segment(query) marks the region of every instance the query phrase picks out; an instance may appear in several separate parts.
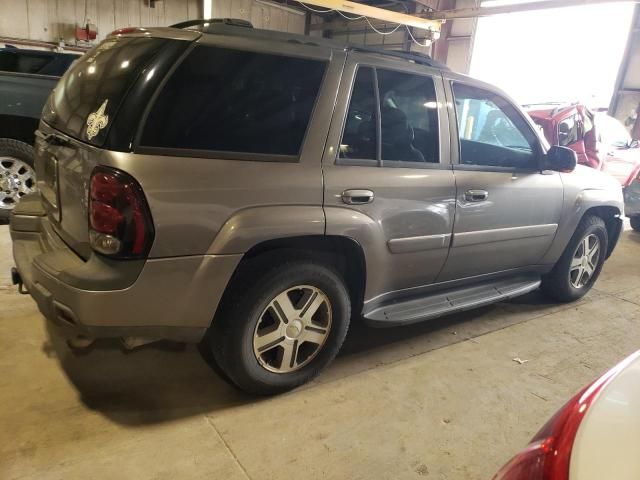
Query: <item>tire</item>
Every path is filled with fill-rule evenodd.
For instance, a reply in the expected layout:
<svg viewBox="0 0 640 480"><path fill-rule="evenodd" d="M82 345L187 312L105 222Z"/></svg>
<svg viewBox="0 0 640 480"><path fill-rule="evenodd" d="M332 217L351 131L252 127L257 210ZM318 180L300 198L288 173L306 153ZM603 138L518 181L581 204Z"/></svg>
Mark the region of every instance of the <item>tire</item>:
<svg viewBox="0 0 640 480"><path fill-rule="evenodd" d="M312 260L294 260L278 264L273 263L256 275L254 268L245 268L245 273L234 280L230 291L225 297L209 331L203 340L202 348L211 352L215 362L214 366L222 370L224 378L248 393L263 395L280 393L294 388L311 380L335 358L347 334L350 317L350 299L343 280L334 270Z"/></svg>
<svg viewBox="0 0 640 480"><path fill-rule="evenodd" d="M542 277L541 289L546 295L560 302L571 302L583 297L591 288L597 279L600 273L605 260L608 247L608 234L605 223L599 216L587 215L581 220L564 252L550 273ZM585 246L587 250L587 259L583 261ZM596 244L597 238L598 252L592 250ZM589 253L590 249L594 253Z"/></svg>
<svg viewBox="0 0 640 480"><path fill-rule="evenodd" d="M634 217L630 217L630 224L633 230L637 232L640 232L640 216L632 216Z"/></svg>
<svg viewBox="0 0 640 480"><path fill-rule="evenodd" d="M0 138L0 186L7 189L8 195L4 190L0 190L0 224L8 221L11 212L20 197L35 190L34 156L33 149L30 145L17 140L5 138ZM17 174L20 178L12 178Z"/></svg>

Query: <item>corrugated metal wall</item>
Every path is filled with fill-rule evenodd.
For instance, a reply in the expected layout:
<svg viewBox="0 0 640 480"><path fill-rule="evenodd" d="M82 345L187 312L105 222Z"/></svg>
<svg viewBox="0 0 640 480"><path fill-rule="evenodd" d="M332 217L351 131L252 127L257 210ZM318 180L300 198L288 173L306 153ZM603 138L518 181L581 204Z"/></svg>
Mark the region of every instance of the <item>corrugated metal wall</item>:
<svg viewBox="0 0 640 480"><path fill-rule="evenodd" d="M217 18L235 18L247 20L251 22L255 28L275 30L292 33L304 34L305 30L305 12L297 8L283 7L266 1L258 0L213 0L212 17Z"/></svg>
<svg viewBox="0 0 640 480"><path fill-rule="evenodd" d="M202 18L202 0L164 0L155 2L155 8L150 8L148 0L0 0L0 37L4 37L51 42L57 42L62 39L69 45L74 45L76 25L83 25L89 20L98 27L98 41L117 28L131 26L166 26L188 19ZM295 33L304 33L305 23L305 13L292 8L283 7L259 0L213 0L213 17L229 17L249 20L257 27Z"/></svg>
<svg viewBox="0 0 640 480"><path fill-rule="evenodd" d="M156 2L155 8L149 8L147 0L0 0L0 36L43 41L56 42L62 39L68 43L73 43L76 25L83 25L88 19L98 27L98 39L101 39L116 28L128 26L164 26L191 18L201 17L201 0L167 0Z"/></svg>

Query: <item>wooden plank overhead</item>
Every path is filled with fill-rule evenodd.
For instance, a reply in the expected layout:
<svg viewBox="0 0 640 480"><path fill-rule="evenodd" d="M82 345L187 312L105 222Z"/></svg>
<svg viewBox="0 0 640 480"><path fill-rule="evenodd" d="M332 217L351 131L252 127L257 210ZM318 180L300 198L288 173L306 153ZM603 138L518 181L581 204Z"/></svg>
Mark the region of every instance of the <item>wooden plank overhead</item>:
<svg viewBox="0 0 640 480"><path fill-rule="evenodd" d="M488 16L500 14L549 9L608 3L619 3L621 0L540 0L516 4L485 7L479 6L468 8L462 8L450 10L433 11L425 15L426 18L444 20L460 18L472 18Z"/></svg>
<svg viewBox="0 0 640 480"><path fill-rule="evenodd" d="M401 24L416 28L425 30L440 31L442 21L428 19L417 16L394 11L345 0L306 0L302 3L340 11L349 14L359 16L364 16L390 23Z"/></svg>

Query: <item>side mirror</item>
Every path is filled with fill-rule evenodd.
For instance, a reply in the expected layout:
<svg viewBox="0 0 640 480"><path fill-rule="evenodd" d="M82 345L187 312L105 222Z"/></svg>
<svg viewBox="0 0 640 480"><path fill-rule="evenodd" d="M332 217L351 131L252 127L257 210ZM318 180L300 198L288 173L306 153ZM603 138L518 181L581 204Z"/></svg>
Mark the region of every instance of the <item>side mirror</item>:
<svg viewBox="0 0 640 480"><path fill-rule="evenodd" d="M544 159L544 169L552 170L562 172L571 172L576 168L577 162L577 157L576 152L569 148L560 146L552 146L548 151Z"/></svg>
<svg viewBox="0 0 640 480"><path fill-rule="evenodd" d="M637 140L632 140L629 145L629 148L640 148L640 142Z"/></svg>

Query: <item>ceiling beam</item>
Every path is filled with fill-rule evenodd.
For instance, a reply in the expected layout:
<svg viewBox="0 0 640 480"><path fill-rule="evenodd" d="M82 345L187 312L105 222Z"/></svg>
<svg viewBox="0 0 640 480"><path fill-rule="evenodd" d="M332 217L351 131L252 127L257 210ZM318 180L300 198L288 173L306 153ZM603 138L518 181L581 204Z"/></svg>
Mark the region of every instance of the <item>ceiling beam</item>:
<svg viewBox="0 0 640 480"><path fill-rule="evenodd" d="M366 25L366 21L362 20L349 21L342 19L339 19L322 23L311 24L309 29L312 31L324 30L329 31L346 30L351 27L356 27ZM387 25L393 27L397 24L391 22L387 22L380 20L374 20L369 20L375 28L383 28Z"/></svg>
<svg viewBox="0 0 640 480"><path fill-rule="evenodd" d="M488 16L500 14L539 10L598 4L619 2L621 0L545 0L543 1L534 1L518 4L488 7L475 7L438 11L434 11L423 14L425 17L433 19L446 20L458 18L471 18ZM640 0L636 0L635 3L640 3Z"/></svg>
<svg viewBox="0 0 640 480"><path fill-rule="evenodd" d="M364 16L390 23L401 24L424 30L430 30L439 32L442 22L441 20L434 20L375 7L351 1L341 0L304 0L305 4L336 10L349 14L357 16ZM326 24L316 24L321 26ZM316 25L311 26L316 28ZM320 29L327 29L321 27Z"/></svg>

